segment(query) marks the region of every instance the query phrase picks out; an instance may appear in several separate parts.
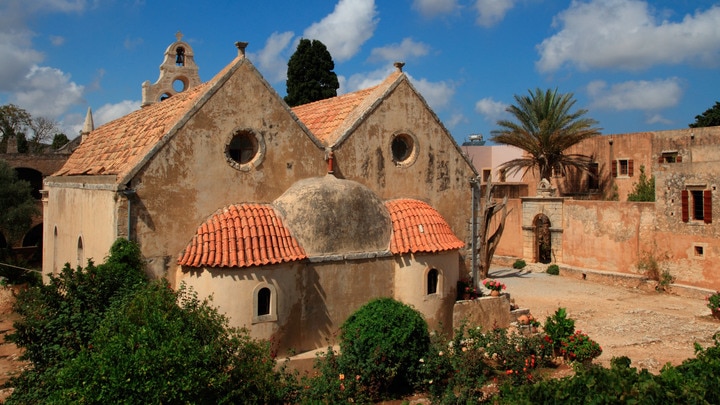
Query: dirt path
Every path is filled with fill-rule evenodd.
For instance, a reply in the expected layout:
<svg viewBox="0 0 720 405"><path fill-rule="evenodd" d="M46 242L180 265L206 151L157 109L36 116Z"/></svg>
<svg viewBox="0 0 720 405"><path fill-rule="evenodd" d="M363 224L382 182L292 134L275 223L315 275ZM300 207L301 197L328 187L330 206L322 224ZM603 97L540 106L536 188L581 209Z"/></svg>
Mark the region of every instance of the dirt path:
<svg viewBox="0 0 720 405"><path fill-rule="evenodd" d="M694 342L706 346L711 345L713 333L720 332L720 322L712 318L704 300L684 297L665 293L648 292L632 288L608 285L567 277L519 271L512 269L492 269L490 277L500 280L507 285L507 291L520 307L529 309L534 317L542 323L560 307L566 307L569 317L575 319L576 330L581 330L600 343L604 353L595 361L608 367L612 357L629 356L634 367L647 369L656 373L668 362L677 365L687 358L694 357Z"/></svg>

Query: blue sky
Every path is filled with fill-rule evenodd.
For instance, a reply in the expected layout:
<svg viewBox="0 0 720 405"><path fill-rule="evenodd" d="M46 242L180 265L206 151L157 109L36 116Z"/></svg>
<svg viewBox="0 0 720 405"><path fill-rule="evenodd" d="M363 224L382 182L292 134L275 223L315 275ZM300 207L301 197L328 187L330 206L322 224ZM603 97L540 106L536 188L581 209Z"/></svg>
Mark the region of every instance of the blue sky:
<svg viewBox="0 0 720 405"><path fill-rule="evenodd" d="M219 0L210 2L150 0L0 0L0 104L15 103L34 115L55 119L71 139L79 132L88 106L93 109L96 126L139 108L142 81L156 82L165 50L180 30L193 48L203 82L210 79L236 56L235 41L249 41L248 57L281 96L285 95L286 64L300 37L323 40L333 57L343 93L375 85L393 70L393 61L404 61L407 74L459 143L477 132L488 138L498 118L509 118L504 110L518 96L538 87L574 93L578 108L586 108L607 134L684 128L720 98L720 2L697 0L640 1L626 0L543 1L538 0L367 0L241 1Z"/></svg>

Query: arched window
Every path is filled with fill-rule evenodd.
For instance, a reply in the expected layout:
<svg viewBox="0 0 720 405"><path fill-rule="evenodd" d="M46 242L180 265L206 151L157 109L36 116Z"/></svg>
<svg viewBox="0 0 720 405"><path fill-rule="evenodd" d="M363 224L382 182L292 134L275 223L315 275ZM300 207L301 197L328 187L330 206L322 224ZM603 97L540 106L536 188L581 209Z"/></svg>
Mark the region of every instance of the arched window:
<svg viewBox="0 0 720 405"><path fill-rule="evenodd" d="M82 235L78 237L77 250L77 266L84 266L84 251Z"/></svg>
<svg viewBox="0 0 720 405"><path fill-rule="evenodd" d="M278 298L275 286L269 283L263 282L256 286L253 292L253 306L252 323L256 323L276 321L278 320L277 302Z"/></svg>
<svg viewBox="0 0 720 405"><path fill-rule="evenodd" d="M271 300L271 292L269 288L265 287L259 290L257 298L258 302L257 309L257 316L269 315L271 310L270 306Z"/></svg>
<svg viewBox="0 0 720 405"><path fill-rule="evenodd" d="M427 272L426 281L426 287L427 295L437 294L439 289L439 281L440 279L438 270L433 268Z"/></svg>

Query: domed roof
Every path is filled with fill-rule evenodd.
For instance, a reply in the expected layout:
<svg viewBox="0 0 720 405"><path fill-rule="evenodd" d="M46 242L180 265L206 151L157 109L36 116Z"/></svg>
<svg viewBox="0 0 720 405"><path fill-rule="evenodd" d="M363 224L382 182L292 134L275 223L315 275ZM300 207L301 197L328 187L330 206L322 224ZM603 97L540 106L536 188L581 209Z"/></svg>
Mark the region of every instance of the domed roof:
<svg viewBox="0 0 720 405"><path fill-rule="evenodd" d="M357 182L328 175L321 178L313 178L301 180L295 183L272 204L282 213L283 221L297 239L309 257L327 255L336 255L350 253L388 251L392 232L392 225L390 215L383 203L371 190Z"/></svg>

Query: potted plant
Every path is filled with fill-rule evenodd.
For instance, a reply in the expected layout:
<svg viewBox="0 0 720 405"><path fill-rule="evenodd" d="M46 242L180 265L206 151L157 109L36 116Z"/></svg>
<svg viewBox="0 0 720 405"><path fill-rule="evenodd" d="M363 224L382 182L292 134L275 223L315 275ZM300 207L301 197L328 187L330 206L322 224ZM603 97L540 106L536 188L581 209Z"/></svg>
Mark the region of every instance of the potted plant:
<svg viewBox="0 0 720 405"><path fill-rule="evenodd" d="M458 300L473 300L477 298L481 295L480 291L476 287L475 288L471 278L465 277L457 281Z"/></svg>
<svg viewBox="0 0 720 405"><path fill-rule="evenodd" d="M484 287L491 291L490 295L493 296L499 296L501 290L507 289L506 288L506 286L498 281L491 279L484 279L483 282Z"/></svg>
<svg viewBox="0 0 720 405"><path fill-rule="evenodd" d="M706 297L707 305L711 310L712 314L716 319L720 319L720 291L718 291Z"/></svg>

